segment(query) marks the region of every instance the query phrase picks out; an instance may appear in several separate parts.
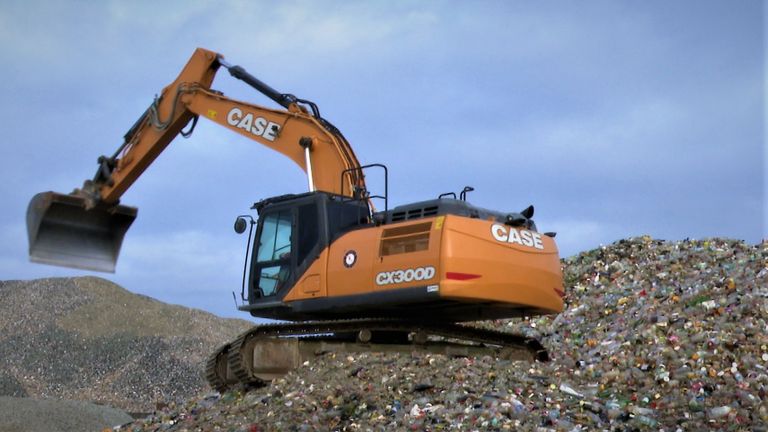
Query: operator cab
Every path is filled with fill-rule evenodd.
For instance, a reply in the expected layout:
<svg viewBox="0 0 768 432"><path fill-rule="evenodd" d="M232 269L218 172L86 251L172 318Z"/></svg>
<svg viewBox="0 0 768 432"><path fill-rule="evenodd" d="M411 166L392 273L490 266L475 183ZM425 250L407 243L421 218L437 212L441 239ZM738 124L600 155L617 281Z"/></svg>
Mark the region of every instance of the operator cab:
<svg viewBox="0 0 768 432"><path fill-rule="evenodd" d="M241 295L242 301L249 303L238 308L262 316L271 307L280 303L284 296L319 255L334 240L350 230L373 225L366 201L323 192L311 192L297 195L285 195L262 200L251 207L258 212L259 218L256 224L254 243L244 270L244 285ZM236 231L243 232L246 225L242 215L236 223Z"/></svg>

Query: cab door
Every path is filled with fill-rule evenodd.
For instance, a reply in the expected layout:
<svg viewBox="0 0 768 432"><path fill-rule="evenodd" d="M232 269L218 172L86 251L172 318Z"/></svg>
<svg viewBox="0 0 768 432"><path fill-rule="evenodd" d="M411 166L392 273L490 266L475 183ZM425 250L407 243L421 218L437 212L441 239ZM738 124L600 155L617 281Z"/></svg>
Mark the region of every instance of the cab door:
<svg viewBox="0 0 768 432"><path fill-rule="evenodd" d="M301 286L299 291L312 296L324 295L324 281L320 276L325 274L324 262L321 255L324 245L320 227L317 202L313 196L260 214L252 261L250 283L251 303L266 302L286 299L286 295L295 297L296 293L288 294L297 283Z"/></svg>
<svg viewBox="0 0 768 432"><path fill-rule="evenodd" d="M295 268L292 252L293 248L294 214L293 209L288 208L282 210L271 212L262 216L259 221L259 225L253 258L251 276L251 291L252 303L261 299L274 299L276 295L289 288L293 279L292 269Z"/></svg>

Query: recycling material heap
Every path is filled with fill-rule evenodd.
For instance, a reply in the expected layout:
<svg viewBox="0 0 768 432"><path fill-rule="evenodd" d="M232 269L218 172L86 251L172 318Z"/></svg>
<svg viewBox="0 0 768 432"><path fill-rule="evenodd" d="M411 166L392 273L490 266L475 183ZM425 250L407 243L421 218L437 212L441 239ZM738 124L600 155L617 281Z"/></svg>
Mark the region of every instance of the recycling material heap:
<svg viewBox="0 0 768 432"><path fill-rule="evenodd" d="M767 431L768 413L768 244L754 246L738 241L716 239L668 242L637 236L563 260L566 285L566 310L556 317L484 322L476 325L522 333L541 340L552 355L552 362L533 364L487 357L454 358L429 354L410 355L373 353L322 356L264 387L216 394L172 406L166 411L128 426L123 430L159 430L172 423L176 429L217 426L239 430L507 430L567 431L576 430L722 430Z"/></svg>

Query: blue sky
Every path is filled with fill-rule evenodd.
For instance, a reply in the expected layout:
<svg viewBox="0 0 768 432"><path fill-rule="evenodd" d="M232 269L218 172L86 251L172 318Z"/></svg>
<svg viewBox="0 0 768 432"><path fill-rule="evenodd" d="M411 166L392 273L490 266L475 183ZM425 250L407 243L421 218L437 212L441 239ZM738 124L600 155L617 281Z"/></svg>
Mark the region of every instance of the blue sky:
<svg viewBox="0 0 768 432"><path fill-rule="evenodd" d="M646 234L663 239L730 237L757 243L766 235L765 2L756 1L600 1L578 2L555 1L235 2L4 1L0 7L0 83L5 103L0 106L0 126L3 133L0 192L0 280L92 274L29 263L24 217L29 198L41 190L69 192L95 173L97 156L114 152L124 134L160 90L173 79L198 45L218 52L281 91L317 102L323 114L344 132L362 163L383 162L390 167L390 203L401 204L430 198L471 184L470 202L483 207L511 211L535 204L539 229L556 232L563 257L626 237ZM246 239L232 232L232 220L261 198L305 190L305 174L285 157L202 120L191 139L177 139L123 198L123 203L139 207L139 217L126 237L116 275L104 275L134 292L228 316L247 317L235 310L230 292L239 290ZM213 85L231 97L273 106L272 102L222 72Z"/></svg>

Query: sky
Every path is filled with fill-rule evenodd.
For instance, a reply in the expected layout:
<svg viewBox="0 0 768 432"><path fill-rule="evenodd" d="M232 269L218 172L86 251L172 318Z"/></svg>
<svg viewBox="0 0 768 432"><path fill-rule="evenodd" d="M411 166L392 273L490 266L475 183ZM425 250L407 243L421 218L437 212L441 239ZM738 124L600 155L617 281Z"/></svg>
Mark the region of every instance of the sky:
<svg viewBox="0 0 768 432"><path fill-rule="evenodd" d="M0 5L0 69L2 153L0 160L0 280L89 275L103 276L130 290L168 302L207 310L222 316L248 318L236 310L231 291L239 292L247 237L232 232L233 220L261 198L306 190L305 173L283 156L202 118L191 139L177 138L122 198L122 203L139 208L139 215L125 239L115 274L103 274L29 263L25 218L29 198L41 191L69 192L95 173L97 156L114 153L123 135L165 85L171 83L197 46L216 51L278 90L317 102L323 115L343 131L362 163L385 163L389 168L389 205L406 204L472 185L469 201L481 207L516 212L533 203L539 230L555 232L562 257L642 234L661 239L728 237L756 244L768 236L765 109L766 91L766 2L756 1L409 1L134 1L3 1ZM212 87L231 97L276 108L274 103L221 70Z"/></svg>

